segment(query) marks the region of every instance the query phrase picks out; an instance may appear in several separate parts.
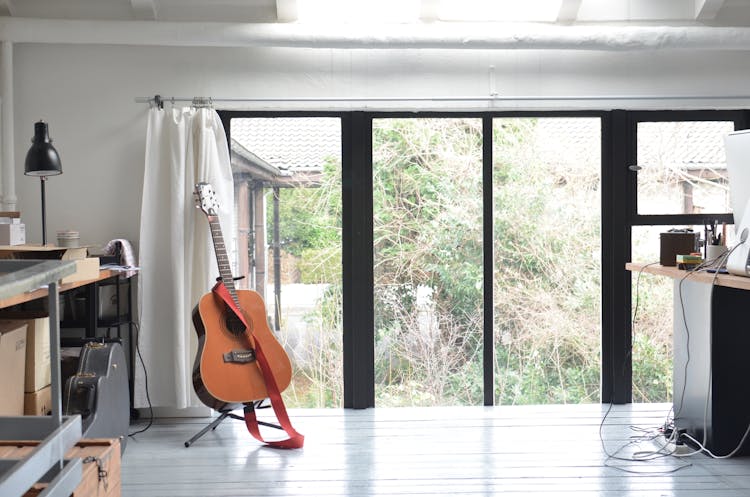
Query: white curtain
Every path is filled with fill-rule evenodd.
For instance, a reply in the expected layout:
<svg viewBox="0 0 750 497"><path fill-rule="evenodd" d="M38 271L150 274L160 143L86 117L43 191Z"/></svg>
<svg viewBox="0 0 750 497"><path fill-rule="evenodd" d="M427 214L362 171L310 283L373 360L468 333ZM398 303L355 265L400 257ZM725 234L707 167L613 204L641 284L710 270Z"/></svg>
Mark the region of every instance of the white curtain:
<svg viewBox="0 0 750 497"><path fill-rule="evenodd" d="M194 206L193 192L195 183L202 181L210 183L216 191L221 225L230 229L233 225L233 183L226 137L221 121L214 109L174 108L168 110L153 108L149 110L140 230L139 263L141 268L138 285L140 334L140 350L146 368L150 401L154 407L183 408L202 405L194 394L191 377L197 346L197 337L191 321L192 310L202 295L210 291L219 273L206 216ZM137 376L135 407L147 407L142 368L135 367ZM224 238L231 242L231 233L224 231Z"/></svg>

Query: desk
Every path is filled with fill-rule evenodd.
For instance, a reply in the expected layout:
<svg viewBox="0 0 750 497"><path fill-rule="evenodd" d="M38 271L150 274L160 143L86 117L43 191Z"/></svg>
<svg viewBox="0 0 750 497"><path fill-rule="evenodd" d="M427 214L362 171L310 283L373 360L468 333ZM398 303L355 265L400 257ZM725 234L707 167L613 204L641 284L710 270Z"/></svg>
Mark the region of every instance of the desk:
<svg viewBox="0 0 750 497"><path fill-rule="evenodd" d="M4 308L28 302L42 298L48 297L48 290L46 286L35 290L25 292L0 299L0 308ZM125 273L108 269L101 269L99 275L99 277L95 279L79 281L62 285L58 285L58 291L61 293L108 279L123 274L127 277L132 277L135 273L130 271Z"/></svg>
<svg viewBox="0 0 750 497"><path fill-rule="evenodd" d="M628 263L625 268L635 273L639 271L672 278L674 282L674 347L673 386L675 426L702 442L705 434L706 446L716 455L726 455L736 448L750 422L750 292L750 278L724 274L717 275L714 287L714 273L688 272L673 267ZM750 454L750 440L747 440L737 455Z"/></svg>
<svg viewBox="0 0 750 497"><path fill-rule="evenodd" d="M679 269L675 266L663 266L658 264L650 265L639 263L626 263L626 269L635 273L642 271L646 273L665 276L675 279L680 279L686 276L688 271ZM719 274L716 278L716 285L746 290L750 290L750 278L738 276L730 274ZM714 273L700 272L694 272L687 277L691 281L710 284L714 281Z"/></svg>
<svg viewBox="0 0 750 497"><path fill-rule="evenodd" d="M50 471L58 471L44 495L66 496L71 494L81 480L82 464L80 458L65 463L63 456L81 437L81 421L78 415L63 420L60 397L60 376L59 355L57 347L51 347L50 353L51 359L52 416L0 417L0 439L44 439L28 456L22 459L0 460L0 496L21 496L33 484ZM62 277L73 273L75 269L73 262L18 260L0 261L0 299L7 300L44 284L49 284L48 294L50 314L50 342L55 343L59 338L59 329L56 321L58 302L58 282Z"/></svg>
<svg viewBox="0 0 750 497"><path fill-rule="evenodd" d="M128 336L128 377L130 402L132 407L134 399L134 377L135 351L133 339L133 331L131 278L138 273L134 270L123 271L110 269L101 269L97 278L68 283L56 286L61 294L79 289L86 289L86 303L85 320L73 321L66 319L61 323L61 327L69 328L84 329L86 338L92 338L96 337L97 328L117 328L118 334L117 338L121 339L120 326L127 326ZM98 318L98 285L114 278L126 278L128 295L126 312L122 315L118 305L118 317L105 322ZM20 293L0 299L0 309L22 304L48 297L49 292L47 287L41 287L33 290ZM131 409L131 415L136 413ZM118 294L119 292L119 279L118 280ZM64 339L65 343L70 340Z"/></svg>

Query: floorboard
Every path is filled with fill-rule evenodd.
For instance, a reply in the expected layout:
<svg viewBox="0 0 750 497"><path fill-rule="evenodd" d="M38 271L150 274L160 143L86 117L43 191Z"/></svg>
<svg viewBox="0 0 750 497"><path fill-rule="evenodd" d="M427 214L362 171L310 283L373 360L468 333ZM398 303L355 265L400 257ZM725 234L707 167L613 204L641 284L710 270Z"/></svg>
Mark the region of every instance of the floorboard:
<svg viewBox="0 0 750 497"><path fill-rule="evenodd" d="M122 493L124 497L335 496L516 496L574 496L745 497L750 495L750 458L716 460L702 454L682 458L652 456L659 442L646 437L664 424L670 407L663 404L638 404L617 406L581 405L413 408L379 408L363 410L324 409L290 410L294 426L307 437L303 450L276 450L262 446L248 435L243 422L228 419L187 449L182 443L208 423L210 419L159 419L145 432L130 438L122 462Z"/></svg>

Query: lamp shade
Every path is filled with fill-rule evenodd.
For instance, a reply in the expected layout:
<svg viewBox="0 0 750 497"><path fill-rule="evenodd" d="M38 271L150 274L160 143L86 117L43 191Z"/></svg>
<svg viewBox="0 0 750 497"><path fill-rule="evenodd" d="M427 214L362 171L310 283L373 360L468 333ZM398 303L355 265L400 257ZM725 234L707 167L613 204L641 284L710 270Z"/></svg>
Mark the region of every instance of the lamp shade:
<svg viewBox="0 0 750 497"><path fill-rule="evenodd" d="M32 140L32 145L26 156L25 163L25 175L34 176L45 176L58 175L62 173L62 168L60 158L49 137L47 123L43 121L35 122L34 136Z"/></svg>

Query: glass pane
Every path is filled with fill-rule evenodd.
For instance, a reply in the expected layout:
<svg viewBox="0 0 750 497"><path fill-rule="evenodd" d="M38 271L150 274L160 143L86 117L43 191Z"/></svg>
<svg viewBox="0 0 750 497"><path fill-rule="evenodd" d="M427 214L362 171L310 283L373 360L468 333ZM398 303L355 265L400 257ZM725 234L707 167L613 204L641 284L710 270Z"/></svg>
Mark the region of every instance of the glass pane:
<svg viewBox="0 0 750 497"><path fill-rule="evenodd" d="M494 273L495 395L497 404L531 404L600 402L601 324L601 217L600 213L601 127L599 118L511 118L493 120Z"/></svg>
<svg viewBox="0 0 750 497"><path fill-rule="evenodd" d="M482 403L482 321L483 284L482 253L482 125L480 119L377 119L373 121L373 151L375 323L375 370L376 406L478 405Z"/></svg>
<svg viewBox="0 0 750 497"><path fill-rule="evenodd" d="M653 275L643 272L634 272L631 277L632 313L633 320L632 333L632 366L633 402L672 402L672 371L673 343L672 339L673 321L673 279L662 276ZM632 228L632 260L646 264L658 264L660 259L660 233L668 231L669 227L659 226L637 226ZM686 228L681 225L674 228ZM691 227L697 230L701 227Z"/></svg>
<svg viewBox="0 0 750 497"><path fill-rule="evenodd" d="M642 169L637 174L638 214L680 214L723 213L730 212L728 185L723 137L734 130L734 123L730 121L684 121L680 122L639 122L637 128L637 162Z"/></svg>
<svg viewBox="0 0 750 497"><path fill-rule="evenodd" d="M239 261L236 274L248 276L237 286L255 289L264 296L270 325L292 361L293 369L292 383L283 394L288 407L343 407L341 213L341 126L339 118L233 118L230 127L233 172L235 181L238 225L234 229Z"/></svg>

